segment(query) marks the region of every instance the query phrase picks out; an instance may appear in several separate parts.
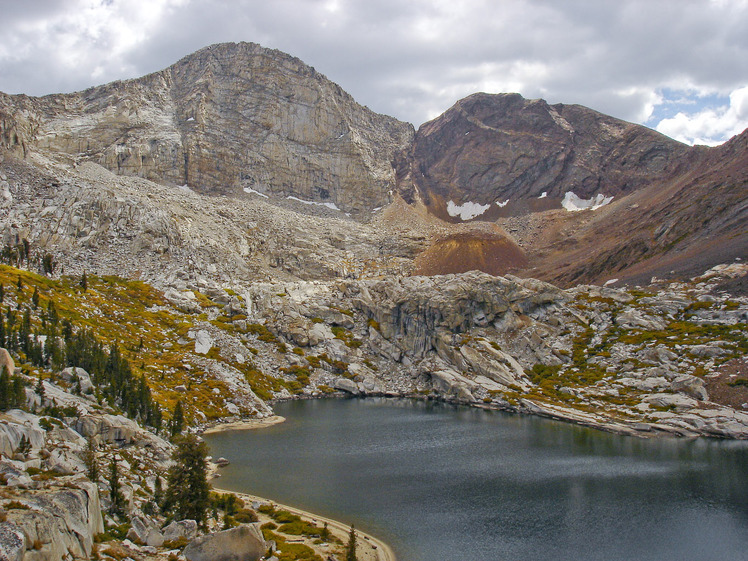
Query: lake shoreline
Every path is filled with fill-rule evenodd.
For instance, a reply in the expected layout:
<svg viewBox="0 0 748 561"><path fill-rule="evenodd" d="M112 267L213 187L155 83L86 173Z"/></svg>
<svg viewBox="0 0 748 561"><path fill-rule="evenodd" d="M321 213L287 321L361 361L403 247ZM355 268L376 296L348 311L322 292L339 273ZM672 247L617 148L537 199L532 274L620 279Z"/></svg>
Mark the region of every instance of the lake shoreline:
<svg viewBox="0 0 748 561"><path fill-rule="evenodd" d="M337 537L345 544L347 540L352 527L339 521L263 497L247 493L237 492L213 486L213 490L220 493L231 493L249 503L257 502L272 504L299 516L304 520L313 523L327 523L332 535ZM383 541L356 528L357 542L357 553L359 561L398 561L391 547ZM213 434L231 431L256 430L270 427L285 422L285 417L275 415L261 419L250 419L218 424L203 430L201 434ZM214 480L220 476L219 466L211 463L208 473L208 480ZM326 552L314 549L319 554L325 554Z"/></svg>

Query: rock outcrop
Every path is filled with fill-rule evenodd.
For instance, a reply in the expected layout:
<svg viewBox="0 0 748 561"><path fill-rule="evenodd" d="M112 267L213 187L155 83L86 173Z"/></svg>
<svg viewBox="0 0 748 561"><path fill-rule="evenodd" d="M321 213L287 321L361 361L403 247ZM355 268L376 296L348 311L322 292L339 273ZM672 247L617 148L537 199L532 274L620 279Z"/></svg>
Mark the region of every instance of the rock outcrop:
<svg viewBox="0 0 748 561"><path fill-rule="evenodd" d="M69 479L69 488L28 495L23 498L22 503L26 508L8 510L7 520L12 530L20 530L24 536L27 553L23 558L27 560L49 561L76 558L88 558L91 554L94 536L104 530L98 491L95 485L84 478Z"/></svg>
<svg viewBox="0 0 748 561"><path fill-rule="evenodd" d="M190 543L185 549L183 553L187 561L259 561L268 550L258 524L243 524L235 528L211 534L198 538Z"/></svg>
<svg viewBox="0 0 748 561"><path fill-rule="evenodd" d="M5 146L26 154L30 149L68 156L76 161L93 161L118 174L136 176L171 185L183 185L200 192L236 194L247 188L265 195L289 196L335 206L347 212L364 212L387 203L395 182L391 162L396 154L407 147L413 136L412 126L373 112L357 104L346 92L295 57L251 43L213 45L194 53L165 70L134 80L116 82L73 94L47 96L43 98L0 95L0 135Z"/></svg>

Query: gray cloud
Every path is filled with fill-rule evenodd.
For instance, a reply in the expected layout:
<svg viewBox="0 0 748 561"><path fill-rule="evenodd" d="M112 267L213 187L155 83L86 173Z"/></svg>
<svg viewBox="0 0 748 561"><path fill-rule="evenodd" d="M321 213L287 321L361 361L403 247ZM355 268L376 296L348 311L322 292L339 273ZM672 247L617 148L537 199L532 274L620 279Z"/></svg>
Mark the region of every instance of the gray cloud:
<svg viewBox="0 0 748 561"><path fill-rule="evenodd" d="M450 1L276 0L272 2L252 0L114 0L105 3L88 0L48 1L27 3L3 2L5 32L0 39L0 91L38 94L75 90L115 79L134 77L163 68L209 43L248 40L295 55L341 85L361 103L417 125L443 111L459 99L476 91L517 91L528 97L543 97L554 103L579 103L621 118L644 123L663 89L727 94L748 85L748 1L646 0L642 1L530 0L523 2L479 0Z"/></svg>

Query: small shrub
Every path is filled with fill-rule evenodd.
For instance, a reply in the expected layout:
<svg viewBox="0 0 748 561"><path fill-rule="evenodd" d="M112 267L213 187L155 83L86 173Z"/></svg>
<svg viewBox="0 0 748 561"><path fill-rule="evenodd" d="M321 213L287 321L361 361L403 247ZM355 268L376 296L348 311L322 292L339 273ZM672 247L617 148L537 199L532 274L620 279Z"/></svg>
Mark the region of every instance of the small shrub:
<svg viewBox="0 0 748 561"><path fill-rule="evenodd" d="M29 510L29 506L26 505L17 501L13 500L5 504L4 507L7 510Z"/></svg>
<svg viewBox="0 0 748 561"><path fill-rule="evenodd" d="M180 536L177 538L172 540L168 540L164 542L163 546L169 549L181 549L185 547L190 541L184 536Z"/></svg>

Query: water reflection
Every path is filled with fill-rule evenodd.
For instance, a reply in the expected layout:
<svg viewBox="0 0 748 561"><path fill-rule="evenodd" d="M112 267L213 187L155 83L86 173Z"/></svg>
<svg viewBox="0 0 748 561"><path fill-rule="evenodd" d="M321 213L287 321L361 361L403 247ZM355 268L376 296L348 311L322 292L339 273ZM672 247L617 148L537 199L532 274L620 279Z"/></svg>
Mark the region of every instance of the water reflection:
<svg viewBox="0 0 748 561"><path fill-rule="evenodd" d="M620 559L740 559L748 545L748 448L745 443L679 439L639 440L532 417L405 400L334 400L293 402L276 407L289 421L266 430L215 434L207 438L214 454L228 457L233 461L219 481L222 487L250 491L351 522L390 541L403 561L442 559Z"/></svg>

